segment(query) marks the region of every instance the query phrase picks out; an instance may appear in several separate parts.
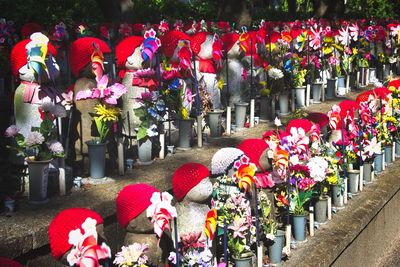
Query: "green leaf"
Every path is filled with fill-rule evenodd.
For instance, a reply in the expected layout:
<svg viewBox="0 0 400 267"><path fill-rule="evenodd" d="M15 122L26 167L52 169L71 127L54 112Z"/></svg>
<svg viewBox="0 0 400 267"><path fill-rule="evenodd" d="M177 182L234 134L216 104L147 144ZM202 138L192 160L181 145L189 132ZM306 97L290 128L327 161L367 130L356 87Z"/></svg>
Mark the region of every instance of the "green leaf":
<svg viewBox="0 0 400 267"><path fill-rule="evenodd" d="M134 109L134 112L137 117L141 118L145 118L147 115L147 109L146 111L145 107L141 107Z"/></svg>
<svg viewBox="0 0 400 267"><path fill-rule="evenodd" d="M141 125L138 130L137 137L138 140L140 140L147 137L147 128L142 126L143 125Z"/></svg>

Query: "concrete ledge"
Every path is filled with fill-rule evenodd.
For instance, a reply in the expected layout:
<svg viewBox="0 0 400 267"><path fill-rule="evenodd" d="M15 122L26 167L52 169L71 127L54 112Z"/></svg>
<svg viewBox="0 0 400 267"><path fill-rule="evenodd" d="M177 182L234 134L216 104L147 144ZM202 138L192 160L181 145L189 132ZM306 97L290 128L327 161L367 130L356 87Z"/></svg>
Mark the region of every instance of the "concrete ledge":
<svg viewBox="0 0 400 267"><path fill-rule="evenodd" d="M99 213L106 220L114 217L111 224L111 228L119 227L115 222L115 199L118 192L125 186L132 183L137 183L141 182L148 183L163 191L172 189L171 178L174 170L184 163L194 161L209 167L211 162L212 155L218 150L223 147L238 145L243 139L250 138L260 138L265 131L272 126L266 123L263 123L252 129L244 129L232 135L217 139L212 139L200 149L195 148L188 151L178 151L174 155L163 160L158 160L149 166L143 166L135 165L132 174L122 177L117 175L117 169L113 177L116 181L113 183L97 185L92 185L85 190L74 192L67 196L51 198L48 204L37 206L28 203L24 200L20 201L18 211L11 217L0 216L0 237L2 241L0 244L0 257L5 257L14 258L21 257L25 259L26 254L31 255L33 250L41 250L48 245L48 239L47 232L49 223L59 211L72 207L85 207L93 210ZM117 240L113 240L111 248L115 247L119 249ZM123 232L123 229L112 229L113 232ZM112 235L106 235L113 239Z"/></svg>
<svg viewBox="0 0 400 267"><path fill-rule="evenodd" d="M345 266L373 266L377 259L381 257L399 233L400 227L398 223L400 219L400 160L398 160L390 166L375 180L373 184L364 187L364 191L350 200L346 208L333 215L332 221L318 229L314 237L308 237L308 242L299 245L297 249L292 250L292 255L288 261L283 264L283 266L336 266L340 267Z"/></svg>

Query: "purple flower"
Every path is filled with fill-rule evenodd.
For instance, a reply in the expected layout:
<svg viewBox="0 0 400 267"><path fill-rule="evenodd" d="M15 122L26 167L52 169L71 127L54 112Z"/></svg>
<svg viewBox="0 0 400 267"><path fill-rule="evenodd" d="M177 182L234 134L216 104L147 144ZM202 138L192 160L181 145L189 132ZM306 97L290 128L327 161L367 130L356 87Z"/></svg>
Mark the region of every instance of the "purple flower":
<svg viewBox="0 0 400 267"><path fill-rule="evenodd" d="M17 135L19 133L20 129L15 125L12 125L8 127L5 132L5 136L8 137L13 137Z"/></svg>
<svg viewBox="0 0 400 267"><path fill-rule="evenodd" d="M50 143L49 148L53 155L59 155L64 153L64 149L61 143L57 141Z"/></svg>

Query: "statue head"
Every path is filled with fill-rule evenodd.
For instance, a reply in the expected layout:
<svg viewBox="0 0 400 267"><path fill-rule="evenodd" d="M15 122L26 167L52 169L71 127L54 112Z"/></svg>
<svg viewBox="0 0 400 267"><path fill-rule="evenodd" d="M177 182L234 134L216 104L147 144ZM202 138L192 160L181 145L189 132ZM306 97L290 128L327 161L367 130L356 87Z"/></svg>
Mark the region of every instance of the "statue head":
<svg viewBox="0 0 400 267"><path fill-rule="evenodd" d="M207 167L201 164L197 163L190 162L182 165L174 172L172 179L173 191L175 198L179 201L185 200L190 202L203 203L208 200L212 193L213 187L211 182L209 178L210 177L210 173Z"/></svg>
<svg viewBox="0 0 400 267"><path fill-rule="evenodd" d="M132 184L124 187L118 194L116 201L116 207L117 217L119 224L129 232L138 233L153 233L153 226L150 222L146 215L146 210L151 204L150 200L154 192L159 192L157 189L147 184L142 183L140 184Z"/></svg>

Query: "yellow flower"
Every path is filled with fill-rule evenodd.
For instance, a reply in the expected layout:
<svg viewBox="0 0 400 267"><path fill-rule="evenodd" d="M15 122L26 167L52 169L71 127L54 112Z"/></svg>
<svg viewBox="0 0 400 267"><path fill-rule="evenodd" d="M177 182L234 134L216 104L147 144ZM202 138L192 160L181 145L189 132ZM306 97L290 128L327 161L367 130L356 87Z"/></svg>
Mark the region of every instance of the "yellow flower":
<svg viewBox="0 0 400 267"><path fill-rule="evenodd" d="M110 107L112 106L107 107L107 106L102 104L98 104L94 109L95 109L96 114L100 120L105 122L110 121L116 121L120 113L120 109L116 107Z"/></svg>
<svg viewBox="0 0 400 267"><path fill-rule="evenodd" d="M353 55L357 55L358 53L358 52L357 48L354 48L352 49Z"/></svg>
<svg viewBox="0 0 400 267"><path fill-rule="evenodd" d="M224 79L222 78L221 77L218 81L218 86L219 90L222 90L224 85Z"/></svg>
<svg viewBox="0 0 400 267"><path fill-rule="evenodd" d="M326 179L328 183L332 185L333 184L337 184L338 182L337 175L334 173L329 173L328 172L327 177Z"/></svg>
<svg viewBox="0 0 400 267"><path fill-rule="evenodd" d="M183 119L189 119L189 117L188 112L186 108L182 108L181 113Z"/></svg>

